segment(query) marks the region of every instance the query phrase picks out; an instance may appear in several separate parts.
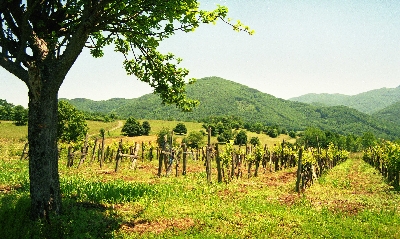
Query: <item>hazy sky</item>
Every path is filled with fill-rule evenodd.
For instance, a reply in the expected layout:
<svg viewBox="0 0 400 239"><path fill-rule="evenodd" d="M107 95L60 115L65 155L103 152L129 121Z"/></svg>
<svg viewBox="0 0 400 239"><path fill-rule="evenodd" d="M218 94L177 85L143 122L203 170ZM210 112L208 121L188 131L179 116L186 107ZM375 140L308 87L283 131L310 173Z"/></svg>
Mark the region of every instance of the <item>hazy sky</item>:
<svg viewBox="0 0 400 239"><path fill-rule="evenodd" d="M395 0L265 0L200 0L202 8L210 10L217 4L228 6L231 18L240 20L256 31L252 37L245 33L237 33L221 21L216 25L204 25L192 33L180 33L165 41L159 49L164 53L171 52L184 59L181 66L190 69L190 77L200 78L210 76L217 76L237 82L284 99L310 93L340 93L350 95L384 87L393 88L400 85L400 1ZM104 100L112 98L135 98L152 91L150 87L131 76L126 76L122 64L123 57L109 49L103 59L93 59L86 50L82 53L67 76L59 92L59 97L68 98L87 98L95 100ZM26 106L28 101L26 85L0 67L0 99L5 99L9 102Z"/></svg>

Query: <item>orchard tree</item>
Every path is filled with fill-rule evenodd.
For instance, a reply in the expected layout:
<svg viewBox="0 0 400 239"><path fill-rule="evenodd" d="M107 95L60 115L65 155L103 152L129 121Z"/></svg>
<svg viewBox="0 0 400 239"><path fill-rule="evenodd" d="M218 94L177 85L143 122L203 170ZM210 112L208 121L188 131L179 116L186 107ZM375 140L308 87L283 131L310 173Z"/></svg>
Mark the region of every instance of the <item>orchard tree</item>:
<svg viewBox="0 0 400 239"><path fill-rule="evenodd" d="M0 0L0 66L13 74L27 85L29 100L28 133L29 149L29 170L31 209L31 219L47 218L51 210L58 214L61 210L61 198L58 168L57 133L57 101L59 89L66 75L84 48L88 46L93 57L103 57L103 47L114 44L116 51L122 53L126 59L123 64L128 74L134 75L140 80L148 83L161 98L163 103L173 103L187 112L199 102L186 98L185 79L188 74L188 70L177 67L181 60L172 54L163 55L156 50L161 41L173 35L178 31L191 32L203 23L215 23L218 19L222 19L238 31L242 30L252 33L248 28L240 23L232 24L226 20L228 8L221 6L212 11L199 10L198 0L154 0L150 1L128 0L28 0L24 1L8 0Z"/></svg>

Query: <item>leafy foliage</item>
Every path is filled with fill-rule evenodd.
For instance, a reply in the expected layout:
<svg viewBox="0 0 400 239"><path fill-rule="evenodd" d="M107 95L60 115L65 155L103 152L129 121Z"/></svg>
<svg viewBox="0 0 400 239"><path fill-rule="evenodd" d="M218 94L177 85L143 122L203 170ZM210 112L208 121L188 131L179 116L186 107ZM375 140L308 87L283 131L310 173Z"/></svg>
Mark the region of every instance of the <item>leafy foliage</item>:
<svg viewBox="0 0 400 239"><path fill-rule="evenodd" d="M245 130L240 130L238 134L236 135L235 140L235 144L238 145L243 145L247 143L247 134Z"/></svg>
<svg viewBox="0 0 400 239"><path fill-rule="evenodd" d="M28 121L28 110L26 109L22 106L21 105L15 106L13 104L9 103L5 100L0 99L0 120L14 121L14 125L20 126L27 125Z"/></svg>
<svg viewBox="0 0 400 239"><path fill-rule="evenodd" d="M142 124L142 131L143 129L142 134L145 135L149 135L151 130L151 127L149 122L147 121L143 121Z"/></svg>
<svg viewBox="0 0 400 239"><path fill-rule="evenodd" d="M183 142L187 144L189 147L194 148L199 148L204 146L205 144L205 137L204 132L200 131L191 131L187 137L183 139Z"/></svg>
<svg viewBox="0 0 400 239"><path fill-rule="evenodd" d="M184 123L178 123L174 129L172 130L177 134L185 134L187 133L187 129Z"/></svg>
<svg viewBox="0 0 400 239"><path fill-rule="evenodd" d="M27 125L28 121L28 110L23 107L24 106L18 105L13 108L13 116L14 124L18 126L20 126Z"/></svg>
<svg viewBox="0 0 400 239"><path fill-rule="evenodd" d="M58 101L58 130L57 132L58 138L61 142L65 142L67 143L79 141L84 139L87 133L88 129L83 113L78 110L71 104L65 101Z"/></svg>
<svg viewBox="0 0 400 239"><path fill-rule="evenodd" d="M254 146L258 146L261 145L260 139L257 137L252 137L249 142L250 144Z"/></svg>
<svg viewBox="0 0 400 239"><path fill-rule="evenodd" d="M132 117L129 117L126 121L121 131L123 135L129 136L130 137L134 136L138 136L142 135L144 131L142 126L139 121Z"/></svg>

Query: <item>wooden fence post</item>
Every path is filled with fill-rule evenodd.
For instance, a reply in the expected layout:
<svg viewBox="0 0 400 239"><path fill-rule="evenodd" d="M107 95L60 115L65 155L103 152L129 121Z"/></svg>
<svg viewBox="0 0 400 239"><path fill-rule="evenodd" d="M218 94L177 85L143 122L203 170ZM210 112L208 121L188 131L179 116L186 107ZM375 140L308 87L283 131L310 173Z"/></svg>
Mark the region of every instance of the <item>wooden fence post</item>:
<svg viewBox="0 0 400 239"><path fill-rule="evenodd" d="M219 148L217 143L216 146L216 159L217 169L217 173L218 183L221 183L222 181L222 175L221 164L221 160L219 156Z"/></svg>
<svg viewBox="0 0 400 239"><path fill-rule="evenodd" d="M122 138L119 143L119 146L116 154L116 158L115 162L116 160L115 172L117 172L119 167L119 163L121 158L120 154L122 154L122 148L123 150L122 142Z"/></svg>
<svg viewBox="0 0 400 239"><path fill-rule="evenodd" d="M83 148L81 150L81 155L80 160L78 166L79 169L79 166L83 163L86 158L88 149L88 134L86 134L86 138L85 139Z"/></svg>
<svg viewBox="0 0 400 239"><path fill-rule="evenodd" d="M300 192L300 183L301 179L302 163L302 147L301 149L300 147L299 152L298 166L297 173L296 190L296 192Z"/></svg>
<svg viewBox="0 0 400 239"><path fill-rule="evenodd" d="M182 150L183 164L182 175L186 175L187 159L187 148L185 143L182 143Z"/></svg>
<svg viewBox="0 0 400 239"><path fill-rule="evenodd" d="M92 152L91 163L94 159L96 150L97 142L97 137L96 137L94 142L94 146Z"/></svg>
<svg viewBox="0 0 400 239"><path fill-rule="evenodd" d="M23 150L21 155L20 160L24 159L25 154L27 159L28 156L28 152L26 152L27 146L28 148L28 143L25 143Z"/></svg>
<svg viewBox="0 0 400 239"><path fill-rule="evenodd" d="M210 183L211 183L211 161L210 157L211 149L211 127L209 127L208 130L208 143L206 153L206 166L207 182Z"/></svg>

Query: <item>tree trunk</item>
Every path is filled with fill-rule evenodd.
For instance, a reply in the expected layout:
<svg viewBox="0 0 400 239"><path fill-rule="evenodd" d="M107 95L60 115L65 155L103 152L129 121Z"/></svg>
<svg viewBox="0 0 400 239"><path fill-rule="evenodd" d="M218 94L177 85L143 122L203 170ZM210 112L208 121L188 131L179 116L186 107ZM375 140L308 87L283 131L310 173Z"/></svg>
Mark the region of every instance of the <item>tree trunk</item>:
<svg viewBox="0 0 400 239"><path fill-rule="evenodd" d="M60 186L58 170L57 128L57 122L58 92L59 86L55 79L50 79L49 71L45 71L35 68L29 70L29 118L28 131L29 153L29 170L30 186L31 208L31 219L44 218L48 219L50 211L60 214L61 209L61 201Z"/></svg>

